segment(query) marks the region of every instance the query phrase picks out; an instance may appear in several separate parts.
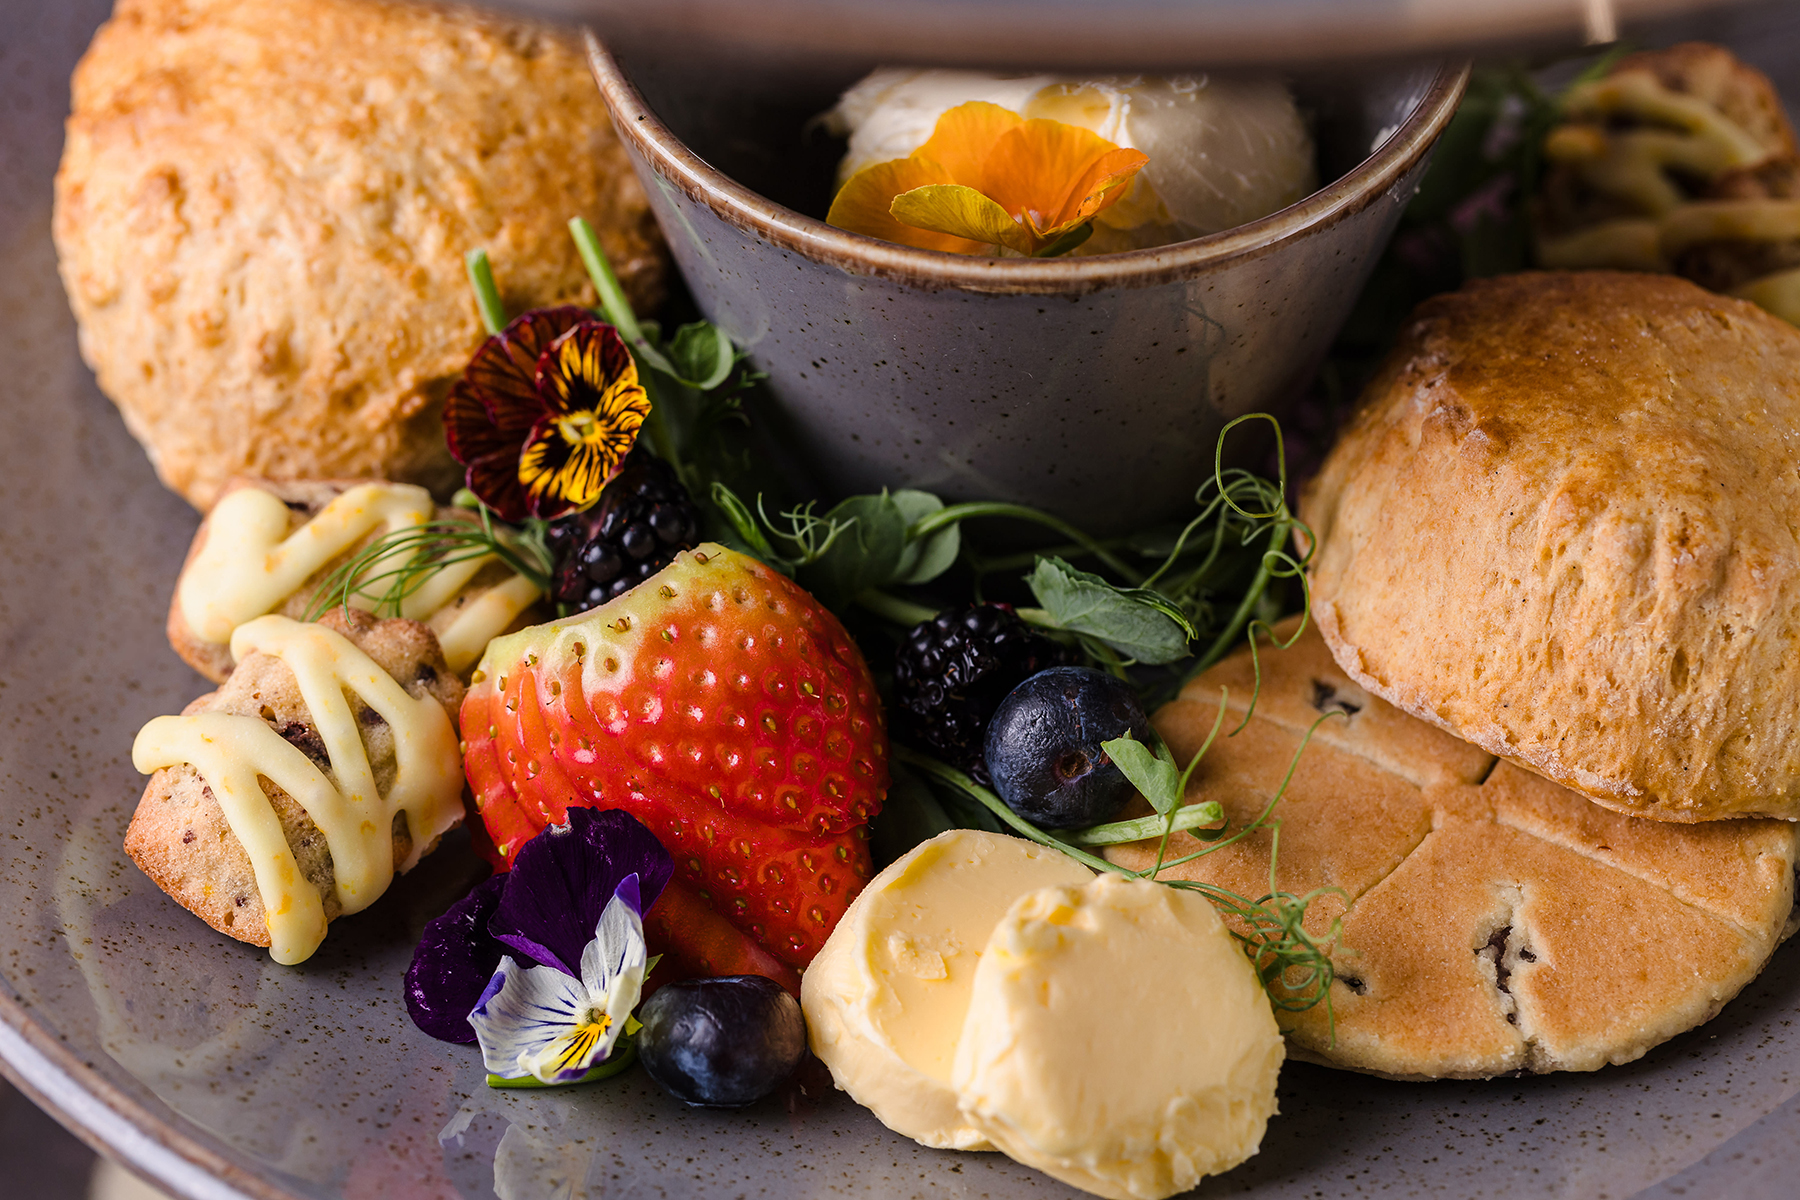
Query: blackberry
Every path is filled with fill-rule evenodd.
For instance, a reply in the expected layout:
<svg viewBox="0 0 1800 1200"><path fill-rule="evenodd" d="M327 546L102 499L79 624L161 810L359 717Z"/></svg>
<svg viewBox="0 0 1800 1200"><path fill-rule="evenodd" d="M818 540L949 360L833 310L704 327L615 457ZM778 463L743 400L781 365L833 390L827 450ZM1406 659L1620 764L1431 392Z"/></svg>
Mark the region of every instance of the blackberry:
<svg viewBox="0 0 1800 1200"><path fill-rule="evenodd" d="M641 448L633 448L619 474L607 484L593 507L550 522L545 537L557 565L552 585L554 599L574 612L586 611L610 601L667 566L679 551L696 546L700 532L700 515L689 494L668 463Z"/></svg>
<svg viewBox="0 0 1800 1200"><path fill-rule="evenodd" d="M1005 606L978 604L945 611L911 629L896 652L894 730L901 740L932 753L987 785L990 781L984 759L984 738L989 720L1009 692L1027 678L1047 668L1072 664L1077 658L1067 647L1034 632Z"/></svg>

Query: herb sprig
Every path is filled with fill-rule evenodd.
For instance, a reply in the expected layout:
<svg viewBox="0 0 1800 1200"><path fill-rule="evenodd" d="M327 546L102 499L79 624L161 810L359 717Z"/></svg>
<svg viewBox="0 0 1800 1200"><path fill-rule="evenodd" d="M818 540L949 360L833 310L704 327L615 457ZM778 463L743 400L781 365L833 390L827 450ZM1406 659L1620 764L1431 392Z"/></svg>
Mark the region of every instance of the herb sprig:
<svg viewBox="0 0 1800 1200"><path fill-rule="evenodd" d="M1038 603L1016 608L1019 617L1079 649L1090 663L1144 686L1146 669L1183 667L1155 686L1170 687L1217 662L1247 633L1253 655L1281 609L1280 584L1303 578L1312 535L1290 509L1281 426L1267 413L1239 417L1220 431L1212 476L1195 495L1197 512L1182 525L1103 541L1051 513L1021 505L984 501L952 504L912 488L852 496L824 509L817 502L782 503L778 486L757 479L744 444L727 434L748 427L740 397L759 381L725 333L704 321L684 326L666 341L656 323L637 319L591 228L578 219L569 226L607 318L630 348L653 404L643 432L656 452L671 463L722 538L797 580L842 616L860 615L903 628L935 615L930 586L960 567L978 598L993 577L1015 575ZM1281 823L1272 816L1294 767L1254 820L1232 830L1218 801L1184 802L1188 782L1224 727L1226 697L1204 746L1182 769L1159 740L1153 747L1124 737L1104 748L1149 803L1152 813L1052 835L1013 813L993 792L941 761L896 743L891 814L909 815L902 840L911 843L959 823L1011 832L1055 849L1091 868L1203 893L1227 918L1277 1008L1298 1012L1329 1001L1336 922L1320 937L1304 928L1307 906L1325 892L1297 896L1278 888L1274 869ZM433 523L377 538L328 576L313 607L358 602L394 614L439 570L491 554L547 590L553 566L541 520L510 528L470 496L476 519ZM1165 873L1265 829L1271 837L1270 888L1256 899ZM1224 465L1225 442L1242 424L1268 421L1281 465L1274 480ZM1027 554L992 553L963 532L969 521L1018 523L1051 532L1062 544ZM507 320L486 255L469 255L469 275L485 325L497 331ZM1142 872L1114 865L1101 854L1106 846L1157 839L1156 861ZM1203 843L1199 849L1171 859L1170 840L1181 831Z"/></svg>
<svg viewBox="0 0 1800 1200"><path fill-rule="evenodd" d="M475 510L469 519L438 520L389 531L374 539L332 569L319 584L303 618L315 622L333 607L362 607L378 616L402 616L407 602L446 568L489 558L495 559L548 593L553 559L544 541L544 522L534 520L519 528L497 524L490 510L466 491L458 494L459 506L472 505Z"/></svg>

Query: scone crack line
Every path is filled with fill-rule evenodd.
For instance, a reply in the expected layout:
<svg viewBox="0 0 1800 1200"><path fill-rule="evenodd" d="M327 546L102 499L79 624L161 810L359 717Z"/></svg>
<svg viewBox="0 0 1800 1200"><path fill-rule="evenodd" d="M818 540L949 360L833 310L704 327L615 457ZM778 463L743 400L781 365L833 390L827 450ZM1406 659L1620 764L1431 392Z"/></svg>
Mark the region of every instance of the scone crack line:
<svg viewBox="0 0 1800 1200"><path fill-rule="evenodd" d="M1339 883L1334 885L1345 891L1349 898L1344 905L1346 914L1359 901L1404 867L1407 863L1439 829L1442 809L1432 806L1431 823L1404 852L1396 856L1392 864L1366 885L1352 894Z"/></svg>
<svg viewBox="0 0 1800 1200"><path fill-rule="evenodd" d="M1397 764L1389 757L1383 758L1361 739L1331 739L1327 741L1321 738L1321 744L1329 744L1334 751L1385 772L1396 770ZM1312 724L1287 719L1276 705L1259 705L1255 710L1256 721L1288 733L1304 736L1312 730ZM1204 705L1210 713L1216 713L1218 706L1216 696L1199 689L1187 688L1178 696L1177 701ZM1368 711L1366 706L1350 702L1353 712L1343 712L1346 719L1340 726L1336 721L1321 728L1313 737L1344 727L1351 727L1358 716ZM1226 700L1225 708L1228 715L1239 717L1251 709L1248 700L1240 700L1234 695ZM1472 783L1481 784L1500 760L1487 747L1477 747L1486 751L1487 761ZM1413 787L1422 789L1432 783L1427 775L1421 774L1416 778L1402 775ZM1354 679L1373 700L1391 703L1386 697ZM1315 689L1333 687L1327 681L1312 680ZM1342 699L1341 689L1332 689L1339 694L1333 699ZM1448 732L1447 727L1437 722L1432 722ZM1328 711L1339 712L1344 709L1333 707Z"/></svg>
<svg viewBox="0 0 1800 1200"><path fill-rule="evenodd" d="M1762 924L1742 921L1729 913L1711 908L1683 889L1674 888L1646 873L1631 869L1628 863L1605 858L1575 839L1558 835L1561 831L1554 828L1534 828L1516 821L1508 820L1503 813L1496 811L1490 818L1493 823L1582 858L1598 866L1628 877L1664 893L1677 902L1699 914L1710 918L1754 937L1762 937ZM1758 860L1767 856L1759 853Z"/></svg>

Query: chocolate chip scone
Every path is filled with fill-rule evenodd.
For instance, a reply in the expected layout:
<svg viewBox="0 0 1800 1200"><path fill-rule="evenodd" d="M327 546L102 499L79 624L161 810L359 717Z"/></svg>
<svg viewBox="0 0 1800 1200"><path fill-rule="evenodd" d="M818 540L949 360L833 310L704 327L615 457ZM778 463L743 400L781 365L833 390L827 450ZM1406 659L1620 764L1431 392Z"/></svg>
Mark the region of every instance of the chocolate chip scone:
<svg viewBox="0 0 1800 1200"><path fill-rule="evenodd" d="M155 769L125 836L126 853L170 896L223 934L275 950L280 961L299 961L314 949L328 921L373 902L395 871L408 869L461 819L462 774L454 723L465 689L446 664L431 631L418 622L335 611L312 626L271 615L245 626L234 639L243 655L224 686L189 705L180 717L157 718L141 732L133 755L141 769Z"/></svg>
<svg viewBox="0 0 1800 1200"><path fill-rule="evenodd" d="M1275 886L1298 895L1329 887L1309 905L1305 926L1320 938L1341 918L1329 1004L1280 1015L1293 1057L1397 1079L1480 1078L1516 1072L1583 1071L1628 1061L1712 1016L1757 974L1792 928L1796 827L1780 820L1741 820L1683 826L1622 816L1454 739L1370 694L1336 666L1311 630L1292 651L1262 651L1262 693L1250 723L1234 737L1219 736L1190 783L1190 798L1220 801L1234 828L1252 820L1280 784L1309 727L1325 714L1274 812L1281 822ZM1154 721L1183 764L1208 737L1225 684L1234 714L1248 704L1249 657L1245 652L1198 677ZM1269 892L1271 835L1266 830L1167 872L1255 897ZM1116 848L1107 857L1134 870L1152 865L1157 847L1151 842ZM1170 860L1202 848L1182 832L1171 839Z"/></svg>

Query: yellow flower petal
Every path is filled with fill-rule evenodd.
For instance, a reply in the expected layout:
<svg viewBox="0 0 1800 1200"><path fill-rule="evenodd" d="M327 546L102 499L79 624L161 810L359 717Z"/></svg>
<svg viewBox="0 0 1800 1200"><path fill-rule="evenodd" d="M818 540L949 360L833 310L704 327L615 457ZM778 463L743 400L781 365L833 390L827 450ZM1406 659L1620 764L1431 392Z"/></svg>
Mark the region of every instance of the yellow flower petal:
<svg viewBox="0 0 1800 1200"><path fill-rule="evenodd" d="M1089 168L1085 175L1072 186L1059 216L1060 228L1065 229L1093 218L1099 212L1115 204L1127 194L1127 186L1148 161L1148 157L1136 149L1118 148L1106 153Z"/></svg>
<svg viewBox="0 0 1800 1200"><path fill-rule="evenodd" d="M974 184L1009 212L1026 220L1041 239L1048 240L1087 219L1123 194L1120 185L1129 180L1148 159L1140 151L1124 150L1088 130L1046 119L1028 120L999 138L984 165L982 177Z"/></svg>
<svg viewBox="0 0 1800 1200"><path fill-rule="evenodd" d="M892 200L891 211L895 219L906 225L947 234L986 246L1005 245L1029 255L1034 248L1032 234L994 201L974 188L958 184L929 184L899 194Z"/></svg>
<svg viewBox="0 0 1800 1200"><path fill-rule="evenodd" d="M977 101L966 103L946 111L937 121L931 138L913 153L913 157L925 159L941 164L948 173L946 180L980 188L987 160L1002 137L1025 124L1025 120L1019 114L995 104Z"/></svg>
<svg viewBox="0 0 1800 1200"><path fill-rule="evenodd" d="M830 225L880 239L926 249L966 254L987 254L989 245L949 234L903 224L892 215L891 205L898 194L926 185L953 182L947 170L935 162L915 157L876 164L856 173L837 194L826 219Z"/></svg>

